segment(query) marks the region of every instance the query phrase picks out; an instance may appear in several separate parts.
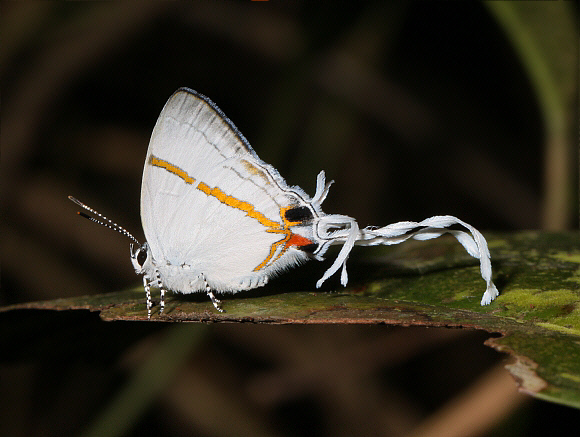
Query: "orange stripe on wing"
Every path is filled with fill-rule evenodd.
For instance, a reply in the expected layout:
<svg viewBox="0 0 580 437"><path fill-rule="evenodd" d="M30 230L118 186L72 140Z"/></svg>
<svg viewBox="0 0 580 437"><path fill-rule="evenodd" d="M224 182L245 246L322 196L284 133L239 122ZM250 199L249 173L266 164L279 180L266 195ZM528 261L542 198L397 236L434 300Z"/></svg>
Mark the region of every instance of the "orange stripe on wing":
<svg viewBox="0 0 580 437"><path fill-rule="evenodd" d="M255 210L253 205L248 202L242 201L232 196L225 194L220 188L216 187L211 188L205 182L200 182L195 188L207 195L215 198L222 203L233 208L243 211L250 217L256 220L263 225L270 228L280 228L281 224L268 218L260 212ZM194 184L195 179L189 175L182 169L172 164L153 155L152 154L149 161L151 165L162 168L179 177L189 184Z"/></svg>
<svg viewBox="0 0 580 437"><path fill-rule="evenodd" d="M280 208L280 217L282 218L283 224L270 219L260 212L255 210L254 206L248 202L240 200L230 195L225 194L219 187L211 187L205 183L200 181L195 188L207 195L215 198L220 202L226 205L239 210L245 212L247 216L256 220L261 224L268 228L265 232L284 234L284 238L272 244L269 255L253 270L258 271L278 260L290 247L294 246L298 247L313 244L312 241L300 235L294 233L290 230L290 226L299 224L301 222L290 222L285 217L285 212L293 206ZM169 162L152 155L151 154L149 161L151 165L162 168L177 176L189 184L194 184L196 180L185 171ZM283 246L279 253L275 255L281 245Z"/></svg>
<svg viewBox="0 0 580 437"><path fill-rule="evenodd" d="M195 179L187 174L184 170L172 164L153 155L151 155L149 161L151 165L166 169L168 171L183 179L186 183L191 184L195 183Z"/></svg>

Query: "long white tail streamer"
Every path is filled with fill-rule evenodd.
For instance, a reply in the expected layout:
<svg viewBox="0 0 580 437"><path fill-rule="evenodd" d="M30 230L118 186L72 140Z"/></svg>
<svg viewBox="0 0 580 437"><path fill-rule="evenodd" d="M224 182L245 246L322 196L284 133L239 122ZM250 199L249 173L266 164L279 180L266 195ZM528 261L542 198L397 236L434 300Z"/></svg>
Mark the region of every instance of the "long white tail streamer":
<svg viewBox="0 0 580 437"><path fill-rule="evenodd" d="M487 288L481 300L481 305L488 305L499 295L498 291L492 280L492 270L489 250L485 239L481 233L472 226L453 216L433 216L420 222L406 221L394 223L381 228L371 227L359 229L357 222L352 218L340 215L326 215L320 219L319 227L336 243L343 242L343 246L334 262L315 286L320 287L324 281L334 274L342 265L341 281L342 285L346 285L348 278L346 270L346 263L351 250L355 244L363 246L399 244L411 238L418 240L426 240L436 238L445 233L450 233L457 239L471 256L480 260L480 269L482 277L486 282ZM459 225L468 230L470 234L462 230L446 229L454 225ZM332 231L333 227L338 230Z"/></svg>

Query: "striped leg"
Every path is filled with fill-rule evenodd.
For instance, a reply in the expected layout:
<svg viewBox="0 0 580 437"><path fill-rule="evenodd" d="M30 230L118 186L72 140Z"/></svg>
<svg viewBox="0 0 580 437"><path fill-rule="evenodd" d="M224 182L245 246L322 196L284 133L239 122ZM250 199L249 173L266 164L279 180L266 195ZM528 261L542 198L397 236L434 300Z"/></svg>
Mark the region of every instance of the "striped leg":
<svg viewBox="0 0 580 437"><path fill-rule="evenodd" d="M160 308L159 315L163 314L163 313L165 306L165 295L166 291L164 287L161 286L160 291Z"/></svg>
<svg viewBox="0 0 580 437"><path fill-rule="evenodd" d="M148 315L148 319L152 318L151 317L151 312L152 304L150 287L148 278L145 274L143 277L143 282L144 288L146 295L146 303Z"/></svg>
<svg viewBox="0 0 580 437"><path fill-rule="evenodd" d="M203 281L205 285L205 290L208 297L209 297L213 304L216 309L220 312L226 312L220 307L221 301L216 298L207 282L203 273L202 272L199 276Z"/></svg>

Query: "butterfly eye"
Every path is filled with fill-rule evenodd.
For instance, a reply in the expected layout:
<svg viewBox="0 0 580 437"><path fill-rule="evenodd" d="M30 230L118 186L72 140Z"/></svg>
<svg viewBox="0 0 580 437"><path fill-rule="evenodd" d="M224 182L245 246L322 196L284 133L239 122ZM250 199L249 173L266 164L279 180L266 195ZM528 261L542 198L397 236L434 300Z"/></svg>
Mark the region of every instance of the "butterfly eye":
<svg viewBox="0 0 580 437"><path fill-rule="evenodd" d="M145 263L147 259L147 249L146 247L142 247L139 251L138 255L137 256L137 261L141 267L142 266L145 264Z"/></svg>

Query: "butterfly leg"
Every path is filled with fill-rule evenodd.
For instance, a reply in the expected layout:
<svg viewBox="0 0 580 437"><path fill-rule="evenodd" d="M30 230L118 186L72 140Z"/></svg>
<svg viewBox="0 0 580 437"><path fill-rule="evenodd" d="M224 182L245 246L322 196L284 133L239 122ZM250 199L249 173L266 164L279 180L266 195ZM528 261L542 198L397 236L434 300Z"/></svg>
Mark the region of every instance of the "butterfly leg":
<svg viewBox="0 0 580 437"><path fill-rule="evenodd" d="M165 298L166 290L163 285L159 272L159 271L156 270L156 279L155 284L159 287L160 291L160 306L159 315L162 315L164 311L165 307Z"/></svg>
<svg viewBox="0 0 580 437"><path fill-rule="evenodd" d="M220 312L224 312L224 310L220 307L221 301L216 298L207 282L203 273L202 272L199 276L203 281L205 285L205 290L207 295L210 299L215 308Z"/></svg>
<svg viewBox="0 0 580 437"><path fill-rule="evenodd" d="M166 291L165 288L161 287L160 290L160 308L159 315L163 314L163 313L165 306L165 295Z"/></svg>
<svg viewBox="0 0 580 437"><path fill-rule="evenodd" d="M146 295L146 303L148 315L148 321L151 317L151 312L152 304L150 287L148 278L145 274L143 277L143 282L144 288Z"/></svg>

